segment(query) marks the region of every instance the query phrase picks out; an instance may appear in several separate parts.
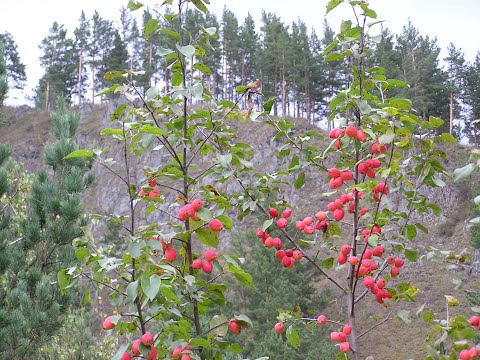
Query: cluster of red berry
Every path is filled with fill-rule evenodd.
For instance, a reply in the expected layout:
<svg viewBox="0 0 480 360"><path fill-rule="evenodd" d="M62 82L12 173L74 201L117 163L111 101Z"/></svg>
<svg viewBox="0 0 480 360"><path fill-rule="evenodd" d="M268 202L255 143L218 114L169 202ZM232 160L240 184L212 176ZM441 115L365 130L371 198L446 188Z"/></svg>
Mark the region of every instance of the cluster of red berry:
<svg viewBox="0 0 480 360"><path fill-rule="evenodd" d="M203 260L200 258L193 260L192 264L192 268L195 269L202 269L205 273L209 274L213 271L213 266L212 262L216 260L217 258L217 252L214 250L206 250L203 255Z"/></svg>
<svg viewBox="0 0 480 360"><path fill-rule="evenodd" d="M154 189L158 184L158 180L153 179L148 181L148 186L142 187L138 194L141 196L151 197L152 198L159 198L160 196L160 192L158 189Z"/></svg>
<svg viewBox="0 0 480 360"><path fill-rule="evenodd" d="M173 351L171 355L171 358L174 359L187 360L191 360L191 357L189 353L186 353L182 354L184 351L188 351L192 349L191 345L188 344L184 347L176 347Z"/></svg>

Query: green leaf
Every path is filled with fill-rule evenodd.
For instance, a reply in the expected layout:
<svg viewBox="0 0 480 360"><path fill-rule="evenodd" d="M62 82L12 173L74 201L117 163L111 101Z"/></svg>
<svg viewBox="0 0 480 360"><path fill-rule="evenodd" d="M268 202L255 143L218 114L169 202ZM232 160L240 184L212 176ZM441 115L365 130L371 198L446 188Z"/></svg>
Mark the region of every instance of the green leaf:
<svg viewBox="0 0 480 360"><path fill-rule="evenodd" d="M410 312L408 310L404 310L402 309L397 312L396 316L403 321L408 324L412 323L411 322L410 316Z"/></svg>
<svg viewBox="0 0 480 360"><path fill-rule="evenodd" d="M148 40L153 32L157 29L159 22L158 20L154 19L150 19L146 24L144 28L144 38Z"/></svg>
<svg viewBox="0 0 480 360"><path fill-rule="evenodd" d="M294 184L295 189L299 189L303 187L305 183L305 174L303 171L302 174L301 172L295 181Z"/></svg>
<svg viewBox="0 0 480 360"><path fill-rule="evenodd" d="M118 78L123 78L123 76L122 72L118 71L111 70L111 71L106 72L104 77L105 77L106 80L112 80Z"/></svg>
<svg viewBox="0 0 480 360"><path fill-rule="evenodd" d="M205 13L207 12L207 9L205 5L202 1L203 0L191 0L192 3L201 11ZM208 1L204 1L207 3L208 3Z"/></svg>
<svg viewBox="0 0 480 360"><path fill-rule="evenodd" d="M227 271L228 271L234 275L237 279L239 281L244 285L251 287L253 283L253 280L251 275L243 270L235 259L230 256L224 254L223 258L227 263Z"/></svg>
<svg viewBox="0 0 480 360"><path fill-rule="evenodd" d="M85 149L80 149L82 150L77 150L72 152L65 157L65 159L77 158L82 157L93 158L94 156L94 155L93 151Z"/></svg>
<svg viewBox="0 0 480 360"><path fill-rule="evenodd" d="M336 40L334 41L328 45L322 53L323 56L325 56L337 46L339 42L340 41Z"/></svg>
<svg viewBox="0 0 480 360"><path fill-rule="evenodd" d="M192 340L189 343L190 346L195 347L207 348L207 349L212 347L211 342L206 339L200 338L196 338Z"/></svg>
<svg viewBox="0 0 480 360"><path fill-rule="evenodd" d="M113 121L119 119L126 109L127 107L127 105L123 103L119 105L116 110L112 113L111 117L111 121Z"/></svg>
<svg viewBox="0 0 480 360"><path fill-rule="evenodd" d="M128 247L129 252L131 256L135 259L139 258L141 256L142 252L142 248L147 245L146 244L145 241L141 240L140 242L131 242Z"/></svg>
<svg viewBox="0 0 480 360"><path fill-rule="evenodd" d="M190 58L195 54L195 50L194 46L190 45L185 46L181 46L177 44L176 45L176 46L180 53L182 53L185 57Z"/></svg>
<svg viewBox="0 0 480 360"><path fill-rule="evenodd" d="M300 344L300 338L297 331L296 330L292 325L290 325L287 330L286 333L287 340L288 340L291 346L297 349L299 348Z"/></svg>
<svg viewBox="0 0 480 360"><path fill-rule="evenodd" d="M156 53L157 55L161 56L165 56L170 54L174 52L174 50L166 48L160 47L158 47Z"/></svg>
<svg viewBox="0 0 480 360"><path fill-rule="evenodd" d="M215 248L218 246L219 242L218 232L215 232L206 227L205 227L195 230L195 233L200 241L205 245L211 247Z"/></svg>
<svg viewBox="0 0 480 360"><path fill-rule="evenodd" d="M430 311L426 311L423 315L423 320L428 323L432 323L434 319L434 314Z"/></svg>
<svg viewBox="0 0 480 360"><path fill-rule="evenodd" d="M183 82L183 76L181 72L179 71L175 72L174 71L172 78L172 85L174 86L178 86L182 84Z"/></svg>
<svg viewBox="0 0 480 360"><path fill-rule="evenodd" d="M130 0L128 4L128 8L132 11L134 11L139 9L144 6L143 5L143 4L137 1L131 0Z"/></svg>
<svg viewBox="0 0 480 360"><path fill-rule="evenodd" d="M165 135L165 131L160 128L156 126L152 125L144 124L139 130L140 133L146 133L154 135L159 136Z"/></svg>
<svg viewBox="0 0 480 360"><path fill-rule="evenodd" d="M405 227L405 235L408 241L409 240L413 240L417 235L416 227L413 225L410 224Z"/></svg>
<svg viewBox="0 0 480 360"><path fill-rule="evenodd" d="M468 177L472 174L476 167L473 163L471 163L463 167L455 169L453 173L453 178L454 182L457 182L464 179Z"/></svg>
<svg viewBox="0 0 480 360"><path fill-rule="evenodd" d="M57 274L57 278L60 289L63 294L68 287L70 283L71 275L68 274L67 269L61 269Z"/></svg>
<svg viewBox="0 0 480 360"><path fill-rule="evenodd" d="M209 67L205 65L202 63L196 63L193 65L193 69L194 68L205 74L209 75L213 73L212 72Z"/></svg>
<svg viewBox="0 0 480 360"><path fill-rule="evenodd" d="M129 283L126 289L127 297L129 301L133 303L135 300L137 296L138 282L138 280L135 281L130 283Z"/></svg>
<svg viewBox="0 0 480 360"><path fill-rule="evenodd" d="M323 259L322 262L322 268L327 269L327 270L333 268L334 262L334 258L332 257L328 257L330 258Z"/></svg>
<svg viewBox="0 0 480 360"><path fill-rule="evenodd" d="M169 36L173 38L177 41L180 41L180 35L176 32L172 30L165 29L161 29L160 32L164 33Z"/></svg>
<svg viewBox="0 0 480 360"><path fill-rule="evenodd" d="M76 258L80 261L82 261L86 259L90 254L90 250L86 247L83 247L76 249L75 254Z"/></svg>
<svg viewBox="0 0 480 360"><path fill-rule="evenodd" d="M224 314L220 315L217 315L213 316L209 323L210 327L210 329L209 333L222 337L226 335L228 331L228 321Z"/></svg>
<svg viewBox="0 0 480 360"><path fill-rule="evenodd" d="M265 231L273 224L273 218L267 220L266 219L262 225L262 230Z"/></svg>
<svg viewBox="0 0 480 360"><path fill-rule="evenodd" d="M239 314L241 315L235 315L234 317L241 326L249 328L253 326L253 324L251 320L248 316L244 314Z"/></svg>
<svg viewBox="0 0 480 360"><path fill-rule="evenodd" d="M160 277L156 274L154 274L149 277L147 276L142 276L141 281L141 287L143 292L149 299L153 301L158 293L160 289L161 282Z"/></svg>
<svg viewBox="0 0 480 360"><path fill-rule="evenodd" d="M381 136L380 135L379 142L381 144L388 144L392 143L393 140L395 135L394 134L389 128L390 131L389 131Z"/></svg>
<svg viewBox="0 0 480 360"><path fill-rule="evenodd" d="M275 102L275 98L274 97L270 97L268 101L263 104L263 108L266 113L270 113L271 110Z"/></svg>
<svg viewBox="0 0 480 360"><path fill-rule="evenodd" d="M104 128L100 133L100 135L118 135L123 137L123 130L119 128Z"/></svg>
<svg viewBox="0 0 480 360"><path fill-rule="evenodd" d="M327 5L326 8L326 14L327 14L332 10L342 3L344 1L342 0L330 0Z"/></svg>
<svg viewBox="0 0 480 360"><path fill-rule="evenodd" d="M432 127L433 128L438 128L444 124L444 121L440 118L432 116L429 116L429 120L428 121Z"/></svg>
<svg viewBox="0 0 480 360"><path fill-rule="evenodd" d="M418 256L419 256L418 252L412 249L405 249L405 256L408 260L412 262L416 262L418 260Z"/></svg>

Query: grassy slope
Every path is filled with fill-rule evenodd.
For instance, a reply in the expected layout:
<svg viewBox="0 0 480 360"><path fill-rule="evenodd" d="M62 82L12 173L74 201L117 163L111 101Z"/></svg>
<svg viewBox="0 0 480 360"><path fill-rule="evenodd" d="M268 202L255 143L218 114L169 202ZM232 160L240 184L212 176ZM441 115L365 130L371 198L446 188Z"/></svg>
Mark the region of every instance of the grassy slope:
<svg viewBox="0 0 480 360"><path fill-rule="evenodd" d="M406 306L414 312L424 303L434 312L444 314L444 294L456 295L461 301L462 306L450 310L452 314L463 313L469 315L463 290L468 289L480 290L478 279L468 278L466 272L459 270L446 270L445 264L435 264L429 261L422 260L414 264L407 264L401 276L401 281L410 281L421 290L416 302ZM471 183L456 185L448 183L446 189L430 194L432 200L438 201L445 207L444 215L440 220L422 219L430 225L430 234L421 236L416 242L418 246L431 246L459 251L464 248L470 251L466 234L463 228L465 218L468 216ZM362 348L368 349L364 355L372 355L374 359L423 359L425 354L425 340L430 332L430 326L413 317L411 325L405 325L399 320L391 320L361 339ZM36 170L40 167L43 145L48 138L50 123L48 113L31 110L27 111L6 107L7 124L0 125L0 143L8 142L14 146L14 158L24 163L27 169ZM285 188L284 194L288 201L298 209L294 216L301 217L326 207L328 200L319 195L327 190L325 176L312 170L307 173L307 181L300 193L291 186ZM255 162L257 171L272 171L276 166L285 165L281 160L272 160L276 144L271 139L274 133L268 125L248 122L238 124L240 138L255 145L255 153L260 155ZM104 144L99 134L107 110L107 106L94 106L93 112L82 118L79 131L80 142L84 146ZM398 308L394 306L386 309L375 303L371 298L367 296L358 312L361 328L365 330ZM87 199L87 209L94 211L105 206L97 195L103 192L108 182L105 173L98 173L96 185ZM447 150L449 157L447 165L450 170L461 165L467 160L466 149L459 147L452 147ZM329 310L333 318L341 318L347 310L334 307ZM456 290L452 279L461 279L464 283L462 290ZM309 128L309 124L298 120L299 131ZM326 284L322 280L317 286L320 290ZM320 142L320 147L326 146Z"/></svg>

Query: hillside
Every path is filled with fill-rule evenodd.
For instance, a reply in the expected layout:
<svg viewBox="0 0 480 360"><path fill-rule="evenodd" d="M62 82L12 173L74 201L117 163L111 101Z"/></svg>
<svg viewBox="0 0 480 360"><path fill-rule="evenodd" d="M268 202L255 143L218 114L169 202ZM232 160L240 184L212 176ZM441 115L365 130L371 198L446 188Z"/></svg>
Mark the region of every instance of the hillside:
<svg viewBox="0 0 480 360"><path fill-rule="evenodd" d="M412 314L412 323L406 326L398 319L387 322L380 328L363 337L362 341L372 344L370 355L375 359L423 359L425 354L425 341L430 332L430 325L424 323L421 318L415 318L415 312L423 304L433 312L445 315L445 294L456 295L459 299L462 306L450 309L452 315L461 314L470 314L468 303L465 297L465 290L480 291L479 274L471 276L461 267L447 269L445 263L434 263L423 258L416 263L410 263L405 266L406 271L402 272L402 281L410 282L420 290L415 303L407 304ZM479 189L478 180L454 184L446 179L447 186L425 194L444 208L444 214L438 218L427 215L418 219L429 227L429 234L419 235L415 244L424 254L432 247L449 250L473 252L468 243L468 235L464 229L465 221L469 215L470 200L473 196L472 189ZM13 158L23 164L28 171L37 171L42 165L42 148L49 136L50 122L48 113L24 107L5 109L7 121L0 128L0 143L10 143L14 147ZM119 146L99 135L101 129L109 124L109 115L115 107L111 104L97 105L92 106L87 104L80 109L81 117L79 137L80 146L100 148L107 146L111 149L109 153L114 159ZM250 122L238 122L239 137L244 141L253 144L255 155L254 161L256 170L273 171L280 163L274 156L277 144L272 139L274 132L268 125ZM106 213L113 211L120 214L123 209L117 205L122 203L123 189L119 188L110 173L102 167L95 165L96 182L85 199L87 212ZM299 191L294 189L293 185L285 187L283 195L298 211L295 216L301 217L326 206L328 200L320 195L328 190L325 174L308 171L306 185ZM396 310L395 306L386 309L380 306L367 297L364 301L366 308L362 308L359 315L362 328L366 329ZM450 170L464 165L468 157L468 149L461 146L451 146L445 150L449 156L444 165ZM161 154L151 153L146 159L147 164L137 164L134 170L134 180L140 182L144 177L143 172L144 166L153 165L161 161ZM299 132L313 127L305 121L297 119L296 123ZM325 284L321 282L315 286L320 290ZM346 312L341 307L335 311ZM337 316L329 310L332 317Z"/></svg>

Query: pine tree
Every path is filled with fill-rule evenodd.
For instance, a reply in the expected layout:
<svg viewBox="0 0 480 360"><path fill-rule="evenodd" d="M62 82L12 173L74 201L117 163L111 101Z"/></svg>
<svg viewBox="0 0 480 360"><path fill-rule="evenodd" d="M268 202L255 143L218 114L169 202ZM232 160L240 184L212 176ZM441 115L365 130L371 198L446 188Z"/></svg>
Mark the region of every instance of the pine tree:
<svg viewBox="0 0 480 360"><path fill-rule="evenodd" d="M344 75L346 72L346 63L338 61L329 61L324 68L325 72L323 76L324 91L326 96L325 100L327 104L337 92L338 93L347 82L347 80ZM335 39L335 33L326 20L324 20L323 29L323 37L321 40L321 44L324 49L332 43ZM328 122L328 129L335 127L335 123L333 120ZM340 48L338 44L333 50L338 52ZM330 116L328 108L326 106L326 117Z"/></svg>
<svg viewBox="0 0 480 360"><path fill-rule="evenodd" d="M79 158L65 159L66 155L78 148L74 136L80 119L77 114L67 112L65 100L58 100L56 112L52 116L53 123L52 134L55 139L45 146L45 158L51 174L42 171L35 177L28 197L26 214L18 220L18 211L9 211L10 207L2 206L0 216L0 298L0 359L28 359L37 358L36 352L62 325L63 317L73 300L77 298L73 290L68 291L59 287L69 275L58 270L72 266L76 261L72 241L82 235L81 226L85 225L82 208L80 204L80 195L93 180L85 174L90 164ZM9 151L9 147L3 146L0 149L0 164L4 165L0 172L0 195L15 196L14 183L9 184L5 166Z"/></svg>
<svg viewBox="0 0 480 360"><path fill-rule="evenodd" d="M245 258L244 269L253 276L253 284L251 288L233 289L235 296L232 300L234 309L245 313L255 324L246 337L242 342L244 346L243 358L248 357L254 359L264 356L268 356L272 359L307 360L334 358L334 348L326 342L320 353L318 343L322 330L326 336L326 329L316 329L310 334L302 326L297 329L301 334L302 343L300 351L295 350L284 341L281 335L274 333L273 328L279 309L292 310L298 306L299 310L307 316L310 309L316 312L324 312L329 300L329 293L318 294L313 286L316 275L300 262L296 263L294 271L285 268L272 256L272 252L261 244L253 232L235 237L232 245L232 249L240 249L237 255Z"/></svg>
<svg viewBox="0 0 480 360"><path fill-rule="evenodd" d="M435 39L431 41L428 36L424 37L420 35L418 30L410 22L397 37L397 43L395 49L398 53L401 60L400 65L400 78L409 84L409 88L403 88L398 91L399 96L408 98L412 100L414 108L417 112L419 117L426 119L431 115L443 118L448 118L449 98L446 83L447 79L446 74L439 66L439 56L440 50ZM437 130L443 132L447 127L442 127Z"/></svg>
<svg viewBox="0 0 480 360"><path fill-rule="evenodd" d="M16 45L11 34L7 32L0 34L0 44L3 48L4 56L4 60L6 68L6 73L7 77L11 82L14 88L19 89L23 89L25 85L26 81L25 65L21 62Z"/></svg>
<svg viewBox="0 0 480 360"><path fill-rule="evenodd" d="M455 47L453 43L450 43L447 49L448 53L447 57L444 59L447 64L448 84L449 97L450 133L451 135L453 132L453 123L454 117L458 117L460 114L459 108L460 104L459 100L463 98L464 94L466 70L466 64L463 51Z"/></svg>
<svg viewBox="0 0 480 360"><path fill-rule="evenodd" d="M75 40L75 47L78 52L78 57L77 66L78 70L76 94L78 98L79 105L84 97L87 78L86 69L84 65L84 59L87 52L88 54L88 41L90 34L90 29L89 22L86 18L84 13L82 10L81 14L78 27L74 30Z"/></svg>
<svg viewBox="0 0 480 360"><path fill-rule="evenodd" d="M123 72L130 67L128 63L129 59L129 56L126 45L119 34L118 30L115 30L115 35L113 43L113 47L110 51L106 59L106 69L111 70L115 70ZM105 86L111 86L111 83L107 82Z"/></svg>
<svg viewBox="0 0 480 360"><path fill-rule="evenodd" d="M222 18L221 30L222 42L222 71L224 80L223 91L223 97L230 100L233 100L235 86L237 82L237 77L240 73L239 68L238 54L239 50L239 29L238 20L233 12L224 7Z"/></svg>
<svg viewBox="0 0 480 360"><path fill-rule="evenodd" d="M241 73L241 85L247 85L251 81L255 80L259 75L256 73L257 61L256 55L259 44L259 40L258 35L255 30L255 23L250 13L249 12L239 30L239 49Z"/></svg>
<svg viewBox="0 0 480 360"><path fill-rule="evenodd" d="M479 141L477 132L480 120L480 52L477 52L475 60L470 66L468 66L466 77L466 87L465 102L470 108L468 117L465 122L464 132L472 143L474 143L476 147Z"/></svg>
<svg viewBox="0 0 480 360"><path fill-rule="evenodd" d="M5 59L4 46L1 42L0 45L0 111L3 106L3 104L7 96L8 88L7 68L6 66ZM4 120L4 116L2 112L0 112L0 124L5 121Z"/></svg>
<svg viewBox="0 0 480 360"><path fill-rule="evenodd" d="M54 22L48 36L42 40L40 47L44 54L40 57L41 66L45 69L45 74L41 79L36 91L36 105L45 108L48 112L50 109L51 101L58 96L64 96L69 103L77 83L76 68L77 70L76 58L74 48L74 43L72 39L67 38L67 31L64 26Z"/></svg>

